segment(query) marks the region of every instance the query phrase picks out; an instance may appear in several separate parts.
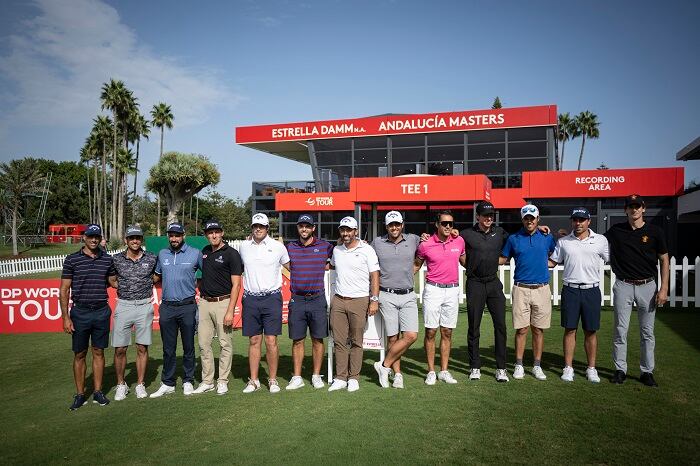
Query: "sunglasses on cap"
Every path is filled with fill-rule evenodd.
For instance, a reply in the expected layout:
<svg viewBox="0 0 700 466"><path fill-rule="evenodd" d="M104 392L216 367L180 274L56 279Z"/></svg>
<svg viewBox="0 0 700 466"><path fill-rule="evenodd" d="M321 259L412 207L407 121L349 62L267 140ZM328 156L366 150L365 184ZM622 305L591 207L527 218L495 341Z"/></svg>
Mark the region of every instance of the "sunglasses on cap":
<svg viewBox="0 0 700 466"><path fill-rule="evenodd" d="M521 210L521 212L526 213L533 213L537 212L537 208L533 206L524 206Z"/></svg>

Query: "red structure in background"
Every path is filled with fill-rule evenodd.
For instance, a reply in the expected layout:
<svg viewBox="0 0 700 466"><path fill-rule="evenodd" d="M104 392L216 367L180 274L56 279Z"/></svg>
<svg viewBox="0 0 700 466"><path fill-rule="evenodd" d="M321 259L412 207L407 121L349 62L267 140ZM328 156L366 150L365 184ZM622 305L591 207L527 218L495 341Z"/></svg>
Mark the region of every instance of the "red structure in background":
<svg viewBox="0 0 700 466"><path fill-rule="evenodd" d="M47 243L70 243L68 242L78 243L86 229L86 225L82 224L55 224L53 225L49 225L48 232L46 239Z"/></svg>

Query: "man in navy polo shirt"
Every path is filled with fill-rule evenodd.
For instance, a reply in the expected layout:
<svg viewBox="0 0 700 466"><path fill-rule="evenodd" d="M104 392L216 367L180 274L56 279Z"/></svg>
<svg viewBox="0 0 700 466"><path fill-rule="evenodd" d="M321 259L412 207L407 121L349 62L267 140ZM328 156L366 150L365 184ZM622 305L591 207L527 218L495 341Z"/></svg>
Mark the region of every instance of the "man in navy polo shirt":
<svg viewBox="0 0 700 466"><path fill-rule="evenodd" d="M305 340L308 327L312 340L312 349L313 371L311 379L313 388L324 388L324 383L320 371L325 350L323 339L328 336L328 319L324 280L325 273L329 268L329 261L333 253L333 244L314 236L316 228L314 218L309 214L303 214L298 217L297 227L299 238L286 246L290 260L288 267L291 273L290 286L292 295L288 305L289 309L288 324L289 336L292 340L293 376L286 388L288 391L304 387L304 382L301 376L302 363L304 358Z"/></svg>
<svg viewBox="0 0 700 466"><path fill-rule="evenodd" d="M190 396L194 391L193 383L194 379L195 359L194 337L197 306L195 299L195 272L202 269L202 255L201 251L186 244L184 228L180 223L171 223L167 230L170 247L159 252L155 273L161 277L162 285L162 299L159 311L160 332L163 344L163 366L160 389L150 395L151 399L175 392L176 375L176 356L178 331L180 332L183 349L183 393Z"/></svg>
<svg viewBox="0 0 700 466"><path fill-rule="evenodd" d="M83 235L84 246L78 251L67 256L63 265L60 288L60 305L62 314L64 331L72 335L72 349L74 353L73 370L76 392L70 410L76 410L87 402L85 392L86 356L91 341L92 345L92 365L94 386L93 401L102 406L108 405L109 401L102 392L104 365L104 349L109 345L109 335L111 311L108 302L107 288L110 281L114 281L115 271L112 257L101 250L99 246L102 235L100 225L89 224ZM69 293L73 303L69 311Z"/></svg>

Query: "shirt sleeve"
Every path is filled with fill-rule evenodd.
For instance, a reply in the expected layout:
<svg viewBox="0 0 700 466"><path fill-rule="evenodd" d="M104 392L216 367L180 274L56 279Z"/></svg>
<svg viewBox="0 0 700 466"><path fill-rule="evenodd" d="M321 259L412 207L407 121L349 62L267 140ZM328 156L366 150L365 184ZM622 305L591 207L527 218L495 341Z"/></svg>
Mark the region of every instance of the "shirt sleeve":
<svg viewBox="0 0 700 466"><path fill-rule="evenodd" d="M460 256L465 255L466 253L466 244L464 238L460 237L458 237L461 243L461 247Z"/></svg>
<svg viewBox="0 0 700 466"><path fill-rule="evenodd" d="M603 245L602 250L600 256L603 260L604 262L608 263L610 259L610 252L609 243L607 239L603 234L601 237L603 241Z"/></svg>
<svg viewBox="0 0 700 466"><path fill-rule="evenodd" d="M203 267L203 255L201 251L202 250L197 250L197 269L201 271Z"/></svg>
<svg viewBox="0 0 700 466"><path fill-rule="evenodd" d="M231 248L230 267L230 275L236 275L240 276L243 272L243 267L242 260L239 253L235 249Z"/></svg>
<svg viewBox="0 0 700 466"><path fill-rule="evenodd" d="M549 234L547 237L549 242L548 249L548 253L551 254L552 254L555 249L556 245L557 245L557 241L555 240L553 235Z"/></svg>
<svg viewBox="0 0 700 466"><path fill-rule="evenodd" d="M665 235L662 229L658 228L656 228L657 240L657 254L660 255L668 253L667 243L666 240Z"/></svg>
<svg viewBox="0 0 700 466"><path fill-rule="evenodd" d="M111 258L109 269L108 268L107 275L108 277L117 275L117 272L115 267L113 258Z"/></svg>
<svg viewBox="0 0 700 466"><path fill-rule="evenodd" d="M282 253L279 260L279 264L282 265L290 262L290 260L287 249L284 245L281 245L281 249Z"/></svg>
<svg viewBox="0 0 700 466"><path fill-rule="evenodd" d="M335 265L335 249L334 247L330 257L330 265L334 267Z"/></svg>
<svg viewBox="0 0 700 466"><path fill-rule="evenodd" d="M513 244L512 237L508 237L501 252L501 256L508 258L511 258L513 254Z"/></svg>
<svg viewBox="0 0 700 466"><path fill-rule="evenodd" d="M565 253L561 246L563 241L561 240L559 241L558 241L550 258L551 260L560 264L564 262L565 258Z"/></svg>
<svg viewBox="0 0 700 466"><path fill-rule="evenodd" d="M157 275L162 275L161 258L159 253L156 259L156 263L154 271Z"/></svg>
<svg viewBox="0 0 700 466"><path fill-rule="evenodd" d="M373 248L369 247L367 250L367 254L368 268L370 273L372 272L379 271L380 267L377 254Z"/></svg>
<svg viewBox="0 0 700 466"><path fill-rule="evenodd" d="M74 266L70 256L69 254L64 261L63 266L61 277L63 279L72 279L74 270Z"/></svg>
<svg viewBox="0 0 700 466"><path fill-rule="evenodd" d="M332 259L333 255L333 251L335 246L332 243L328 242L327 243L327 255L328 259Z"/></svg>
<svg viewBox="0 0 700 466"><path fill-rule="evenodd" d="M425 259L425 242L421 242L418 247L416 253L416 257L421 260L424 261Z"/></svg>

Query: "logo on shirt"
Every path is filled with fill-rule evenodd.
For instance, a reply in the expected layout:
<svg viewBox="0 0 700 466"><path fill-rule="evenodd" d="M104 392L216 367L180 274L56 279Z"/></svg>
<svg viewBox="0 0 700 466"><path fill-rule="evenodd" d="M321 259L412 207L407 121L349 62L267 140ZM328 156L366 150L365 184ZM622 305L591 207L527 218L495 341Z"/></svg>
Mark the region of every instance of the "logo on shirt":
<svg viewBox="0 0 700 466"><path fill-rule="evenodd" d="M147 263L143 263L142 266L142 268L146 269L149 268L149 264Z"/></svg>
<svg viewBox="0 0 700 466"><path fill-rule="evenodd" d="M321 252L320 251L320 250L316 248L312 251L315 253Z"/></svg>
<svg viewBox="0 0 700 466"><path fill-rule="evenodd" d="M493 234L492 232L490 236L492 236L492 237L496 235L495 231Z"/></svg>
<svg viewBox="0 0 700 466"><path fill-rule="evenodd" d="M201 257L204 259L205 259L209 256L206 254L205 254Z"/></svg>
<svg viewBox="0 0 700 466"><path fill-rule="evenodd" d="M460 249L458 248L453 248L452 247L451 252L460 252Z"/></svg>
<svg viewBox="0 0 700 466"><path fill-rule="evenodd" d="M215 261L219 263L224 263L223 256L220 256L216 258Z"/></svg>
<svg viewBox="0 0 700 466"><path fill-rule="evenodd" d="M646 235L643 235L641 238L643 243L647 243L649 239L650 238Z"/></svg>
<svg viewBox="0 0 700 466"><path fill-rule="evenodd" d="M166 266L170 265L170 263L169 259L165 259L163 263L164 266Z"/></svg>

